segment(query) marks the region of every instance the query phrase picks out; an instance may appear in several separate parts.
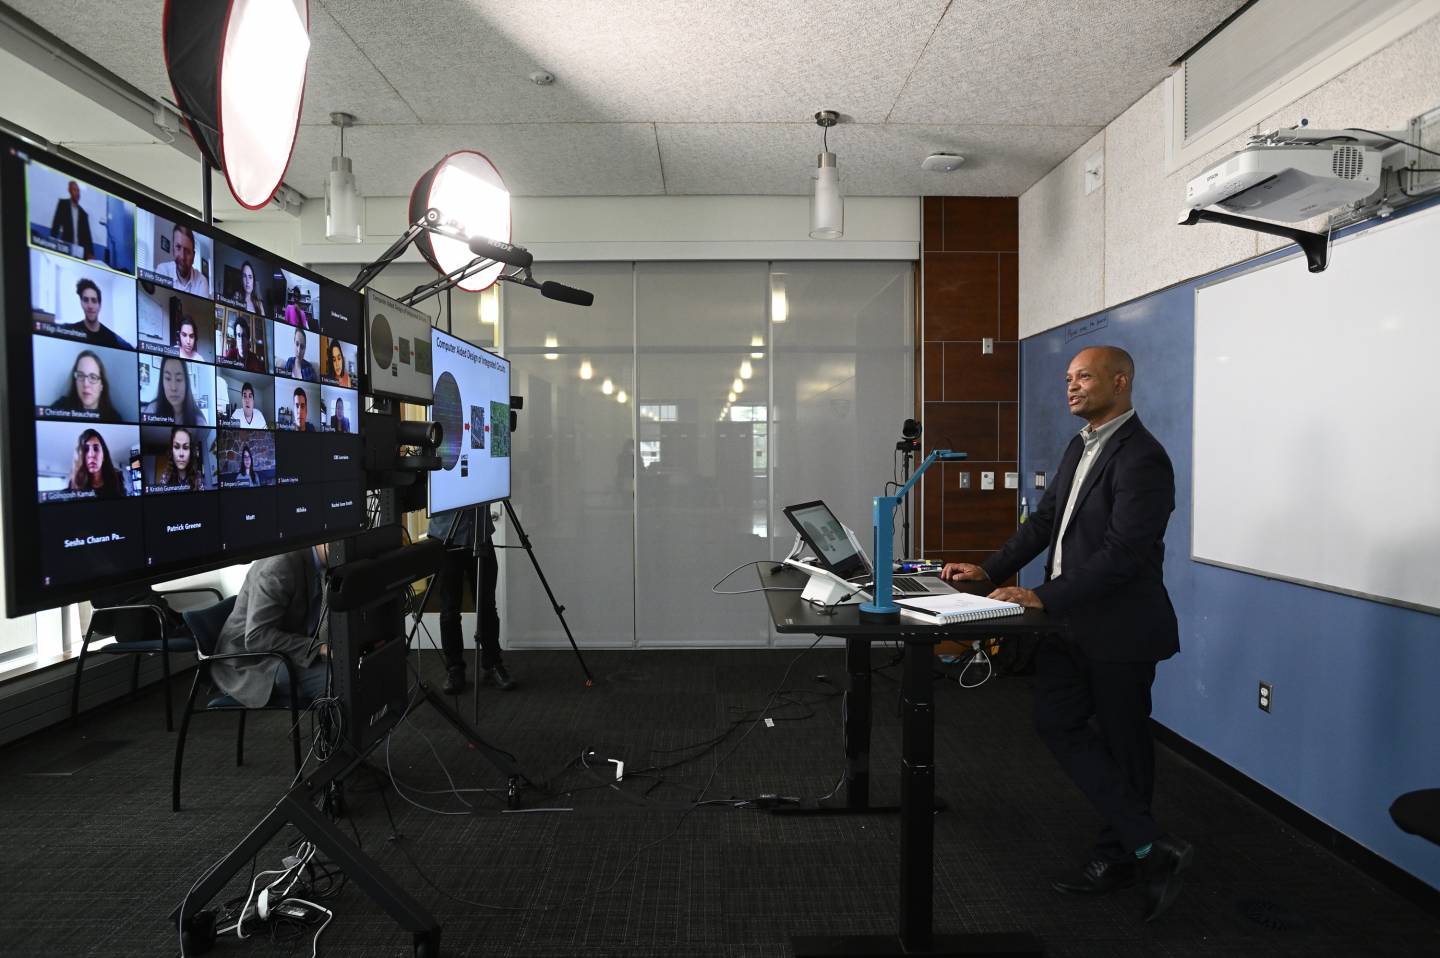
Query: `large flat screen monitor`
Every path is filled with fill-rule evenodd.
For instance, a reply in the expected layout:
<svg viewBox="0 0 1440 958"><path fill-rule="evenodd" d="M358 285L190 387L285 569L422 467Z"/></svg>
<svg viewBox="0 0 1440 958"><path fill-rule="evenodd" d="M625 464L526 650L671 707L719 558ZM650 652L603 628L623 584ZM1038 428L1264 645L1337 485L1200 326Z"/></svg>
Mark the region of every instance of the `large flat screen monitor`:
<svg viewBox="0 0 1440 958"><path fill-rule="evenodd" d="M438 451L442 468L430 473L430 507L432 515L509 498L511 489L510 422L510 361L438 329L433 332L434 356L434 392L433 419L441 425L444 434Z"/></svg>
<svg viewBox="0 0 1440 958"><path fill-rule="evenodd" d="M361 300L358 294L96 174L0 134L0 291L6 315L3 364L3 487L7 610L13 616L346 536L365 526L363 457L357 428L363 364Z"/></svg>
<svg viewBox="0 0 1440 958"><path fill-rule="evenodd" d="M365 293L366 322L369 333L369 385L373 395L391 397L426 405L431 403L434 369L432 363L432 328L430 317L373 289L367 289Z"/></svg>

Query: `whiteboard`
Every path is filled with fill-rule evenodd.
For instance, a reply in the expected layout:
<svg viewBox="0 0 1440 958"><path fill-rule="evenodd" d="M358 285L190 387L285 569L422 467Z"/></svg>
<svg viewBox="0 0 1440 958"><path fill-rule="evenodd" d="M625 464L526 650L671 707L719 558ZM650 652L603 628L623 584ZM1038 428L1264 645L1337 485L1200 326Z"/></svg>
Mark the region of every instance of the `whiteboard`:
<svg viewBox="0 0 1440 958"><path fill-rule="evenodd" d="M1440 208L1433 208L1335 241L1328 270L1312 275L1299 255L1196 289L1192 555L1200 561L1428 611L1440 611Z"/></svg>

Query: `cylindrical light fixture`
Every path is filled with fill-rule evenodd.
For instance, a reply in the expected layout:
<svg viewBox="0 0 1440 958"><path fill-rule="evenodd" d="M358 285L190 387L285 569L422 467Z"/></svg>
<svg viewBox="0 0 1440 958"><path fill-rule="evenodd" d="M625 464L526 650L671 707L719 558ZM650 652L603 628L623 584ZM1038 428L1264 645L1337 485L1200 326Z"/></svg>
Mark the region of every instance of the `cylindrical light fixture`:
<svg viewBox="0 0 1440 958"><path fill-rule="evenodd" d="M362 237L361 213L363 200L358 190L352 168L350 159L344 155L344 130L354 124L354 117L346 112L331 113L331 122L340 129L340 153L333 158L325 189L326 239L332 242L360 243Z"/></svg>
<svg viewBox="0 0 1440 958"><path fill-rule="evenodd" d="M281 184L297 135L310 45L307 0L165 0L162 44L171 86L194 141L211 166L223 171L235 200L248 209L264 208Z"/></svg>
<svg viewBox="0 0 1440 958"><path fill-rule="evenodd" d="M816 123L824 130L824 151L818 155L810 206L810 237L822 239L835 239L843 236L844 220L843 200L841 195L836 155L828 150L828 128L837 124L839 120L839 112L826 110L815 114Z"/></svg>
<svg viewBox="0 0 1440 958"><path fill-rule="evenodd" d="M428 209L438 209L442 223L466 238L480 237L505 243L511 240L510 195L498 171L486 156L474 151L459 151L448 155L420 177L412 191L408 214L412 223L424 217ZM475 260L475 255L464 240L434 234L427 231L421 234L416 244L424 258L442 275L448 274ZM479 292L494 284L504 265L496 263L456 284L465 291Z"/></svg>

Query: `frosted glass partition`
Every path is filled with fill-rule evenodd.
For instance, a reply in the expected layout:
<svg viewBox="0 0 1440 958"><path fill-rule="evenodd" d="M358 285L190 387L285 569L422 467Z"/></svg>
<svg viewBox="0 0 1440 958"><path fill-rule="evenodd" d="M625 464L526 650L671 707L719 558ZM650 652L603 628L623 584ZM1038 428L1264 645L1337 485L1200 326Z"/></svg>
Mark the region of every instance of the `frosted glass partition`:
<svg viewBox="0 0 1440 958"><path fill-rule="evenodd" d="M634 605L633 404L634 280L631 264L546 264L542 278L593 291L594 306L582 308L545 299L533 290L507 286L502 297L505 353L512 361L512 392L525 401L512 440L512 502L579 644L583 647L631 647L635 634ZM508 646L550 647L569 644L549 601L524 552L511 549L501 553L504 571L503 638ZM501 535L513 546L519 539L507 529Z"/></svg>
<svg viewBox="0 0 1440 958"><path fill-rule="evenodd" d="M788 504L822 498L845 524L854 529L870 553L871 501L895 475L895 449L904 419L914 416L913 267L905 262L795 262L773 264L771 279L772 319L785 319L772 325L774 356L773 449L774 531L771 555L784 556L794 541L793 529L780 511Z"/></svg>
<svg viewBox="0 0 1440 958"><path fill-rule="evenodd" d="M760 595L716 596L710 586L733 567L783 555L792 540L780 511L785 504L822 497L856 530L868 528L868 502L888 481L901 422L914 413L913 266L893 263L646 263L544 264L543 278L594 291L596 305L586 310L542 299L534 291L505 287L501 308L504 351L513 361L514 391L525 400L514 442L514 502L582 647L743 647L776 642ZM503 551L502 637L509 647L565 647L565 636L523 552ZM726 584L732 591L756 587L755 574L747 568Z"/></svg>
<svg viewBox="0 0 1440 958"><path fill-rule="evenodd" d="M769 367L766 358L752 358L754 338L767 335L767 268L765 263L641 263L636 266L638 439L646 466L637 475L637 642L642 645L763 645L769 641L769 618L759 596L720 596L710 587L734 566L770 557L766 524L769 501L766 439ZM754 588L754 572L737 573L727 589Z"/></svg>

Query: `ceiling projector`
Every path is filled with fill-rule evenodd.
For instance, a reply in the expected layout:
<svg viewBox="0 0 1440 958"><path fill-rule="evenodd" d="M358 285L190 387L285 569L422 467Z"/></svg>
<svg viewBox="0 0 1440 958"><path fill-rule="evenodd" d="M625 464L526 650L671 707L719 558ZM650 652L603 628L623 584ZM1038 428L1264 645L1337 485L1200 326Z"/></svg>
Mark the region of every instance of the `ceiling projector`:
<svg viewBox="0 0 1440 958"><path fill-rule="evenodd" d="M1216 205L1232 214L1244 214L1287 223L1306 220L1363 199L1381 187L1382 150L1355 141L1355 136L1342 137L1353 142L1308 142L1298 141L1253 143L1209 168L1187 183L1185 205L1189 211Z"/></svg>

